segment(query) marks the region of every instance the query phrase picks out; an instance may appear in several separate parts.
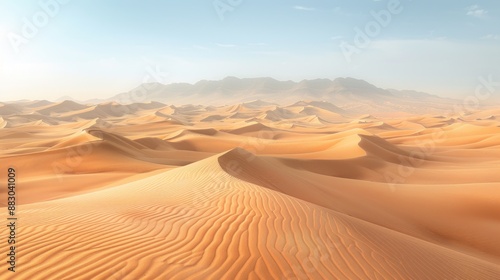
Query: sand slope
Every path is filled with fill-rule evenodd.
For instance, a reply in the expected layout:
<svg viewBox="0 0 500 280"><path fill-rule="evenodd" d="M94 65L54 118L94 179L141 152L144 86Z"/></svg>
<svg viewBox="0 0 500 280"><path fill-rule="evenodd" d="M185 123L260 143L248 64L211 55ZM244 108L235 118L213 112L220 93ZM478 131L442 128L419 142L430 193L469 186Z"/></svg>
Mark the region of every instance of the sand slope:
<svg viewBox="0 0 500 280"><path fill-rule="evenodd" d="M258 101L216 107L198 105L168 106L160 103L83 105L68 101L56 103L41 101L0 104L0 164L18 169L19 226L18 231L18 271L14 276L7 271L5 261L0 264L0 279L323 279L500 279L500 188L500 110L491 108L461 116L447 113L414 115L396 113L389 117L336 106L328 102L300 101L287 106ZM0 218L6 219L6 188L0 188ZM0 184L6 181L6 172L0 172Z"/></svg>
<svg viewBox="0 0 500 280"><path fill-rule="evenodd" d="M194 164L125 185L52 202L37 203L25 206L20 215L26 212L19 238L24 240L19 249L23 255L22 270L15 279L161 279L290 279L294 277L301 279L422 279L431 275L436 279L497 279L500 272L499 266L365 222L339 213L232 177L220 168L216 156ZM9 279L7 272L1 272L2 279Z"/></svg>

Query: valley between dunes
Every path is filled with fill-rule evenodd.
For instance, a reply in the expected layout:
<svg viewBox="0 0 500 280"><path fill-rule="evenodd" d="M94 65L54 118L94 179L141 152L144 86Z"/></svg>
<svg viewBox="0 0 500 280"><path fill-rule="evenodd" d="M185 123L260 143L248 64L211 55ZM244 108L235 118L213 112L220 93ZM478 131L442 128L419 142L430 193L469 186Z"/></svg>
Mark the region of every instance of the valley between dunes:
<svg viewBox="0 0 500 280"><path fill-rule="evenodd" d="M406 113L354 114L326 102L299 102L286 106L259 101L223 106L169 106L156 102L127 105L112 103L86 105L70 102L32 101L0 104L0 218L7 220L6 168L15 167L17 176L17 273L9 272L5 260L0 264L0 279L417 279L500 279L500 109L490 108L464 114L449 112L414 115ZM1 250L8 250L6 241Z"/></svg>

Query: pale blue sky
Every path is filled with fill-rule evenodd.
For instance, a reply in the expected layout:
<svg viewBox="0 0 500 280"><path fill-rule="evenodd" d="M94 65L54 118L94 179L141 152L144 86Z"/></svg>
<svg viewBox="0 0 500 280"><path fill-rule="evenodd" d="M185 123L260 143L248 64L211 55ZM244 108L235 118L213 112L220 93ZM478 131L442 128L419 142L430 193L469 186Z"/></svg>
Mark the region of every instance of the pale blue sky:
<svg viewBox="0 0 500 280"><path fill-rule="evenodd" d="M0 0L0 95L2 100L25 99L55 99L65 95L80 99L107 97L131 89L144 81L175 82L195 82L202 79L221 79L226 76L249 77L269 76L282 80L295 80L349 76L363 79L382 87L420 90L444 96L460 97L473 93L480 76L493 75L493 79L500 80L500 1L360 0L342 1L300 0L200 0L196 1L62 0ZM372 33L363 31L369 39L366 44L355 44L356 28L363 30L373 26ZM343 42L358 49L347 59L340 46ZM376 23L372 12L382 12L392 18L386 22ZM391 1L400 3L390 10L388 5ZM217 11L214 4L231 9ZM32 23L38 31L28 29ZM49 10L40 3L49 3ZM155 79L150 72L158 72Z"/></svg>

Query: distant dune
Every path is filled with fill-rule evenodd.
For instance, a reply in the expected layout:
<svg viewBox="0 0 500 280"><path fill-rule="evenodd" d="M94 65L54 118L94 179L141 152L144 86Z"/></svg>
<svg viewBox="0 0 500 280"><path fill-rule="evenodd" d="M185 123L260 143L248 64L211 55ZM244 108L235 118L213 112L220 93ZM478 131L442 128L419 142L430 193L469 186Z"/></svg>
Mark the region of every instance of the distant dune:
<svg viewBox="0 0 500 280"><path fill-rule="evenodd" d="M365 82L350 79L305 81L301 83L227 78L223 83L204 81L195 85L177 84L176 89L199 93L196 88L226 94L231 91L244 93L250 86L260 90L278 92L283 88L320 96L326 87L339 94L365 100L356 105L314 100L298 100L283 104L262 99L219 105L174 105L170 102L80 104L72 101L26 101L0 104L0 162L18 170L19 266L14 278L4 262L0 265L0 279L395 279L500 279L500 221L500 107L461 114L434 107L420 114L411 110L422 105L410 97L399 99L394 91L379 89ZM375 102L373 110L363 111L373 93L406 107L401 111L387 111L386 105ZM6 219L6 188L0 188L0 218ZM421 93L403 92L431 99L438 98ZM0 176L0 183L8 180L4 171Z"/></svg>

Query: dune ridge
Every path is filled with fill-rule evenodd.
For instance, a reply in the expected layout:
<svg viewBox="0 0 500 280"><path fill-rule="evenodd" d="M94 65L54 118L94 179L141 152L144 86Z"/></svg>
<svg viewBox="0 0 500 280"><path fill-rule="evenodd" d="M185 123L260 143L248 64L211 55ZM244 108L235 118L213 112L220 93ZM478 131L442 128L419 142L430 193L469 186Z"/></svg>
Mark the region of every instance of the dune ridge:
<svg viewBox="0 0 500 280"><path fill-rule="evenodd" d="M28 101L0 104L0 162L16 168L19 173L18 201L20 222L18 234L19 270L14 277L8 273L5 261L0 266L0 279L351 279L500 279L499 205L500 157L500 109L479 110L463 116L443 113L395 114L389 117L371 111L363 113L327 102L303 101L282 105L259 100L216 106L190 105L168 105L156 102L123 105L115 102L94 105L69 102ZM328 86L328 81L303 82L296 90ZM5 188L0 188L0 218L6 218ZM346 81L337 81L336 90L343 91ZM267 81L260 86L274 88L273 81ZM227 80L236 88L240 87L238 80ZM6 182L6 174L0 172L0 182Z"/></svg>
<svg viewBox="0 0 500 280"><path fill-rule="evenodd" d="M24 226L19 235L27 242L40 239L38 246L19 245L27 261L24 270L16 279L54 279L63 277L75 279L104 279L123 274L130 278L207 279L287 279L291 277L312 277L320 279L413 279L432 275L441 279L461 277L480 279L496 279L500 270L499 266L359 220L235 178L222 170L216 162L221 156L217 155L196 163L131 183L83 195L61 199L56 203L44 202L27 205L22 211L32 212L24 220ZM51 239L41 238L40 233L50 229L54 233ZM75 238L68 238L70 232L82 232ZM240 150L223 155L231 157ZM90 265L96 268L92 270L85 269ZM190 186L183 184L189 178Z"/></svg>

